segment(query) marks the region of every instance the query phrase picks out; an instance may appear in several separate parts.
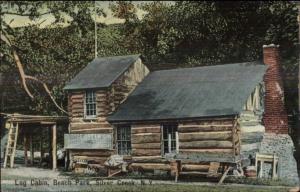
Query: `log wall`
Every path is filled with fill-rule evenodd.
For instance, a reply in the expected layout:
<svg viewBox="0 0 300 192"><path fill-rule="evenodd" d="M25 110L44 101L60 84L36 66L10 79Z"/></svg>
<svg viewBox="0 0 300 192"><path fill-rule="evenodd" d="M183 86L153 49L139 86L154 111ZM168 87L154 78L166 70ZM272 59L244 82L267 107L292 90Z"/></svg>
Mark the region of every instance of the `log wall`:
<svg viewBox="0 0 300 192"><path fill-rule="evenodd" d="M238 126L237 119L233 118L229 118L225 119L198 120L188 121L178 121L179 149L179 154L189 156L197 154L198 156L210 154L214 154L216 158L211 161L218 161L219 157L223 157L224 155L231 156L236 156L240 154L240 130ZM170 170L170 162L166 159L162 153L162 143L161 122L157 123L143 123L133 124L131 132L132 134L132 159L134 163L130 166L132 170L139 170L148 171L156 169L163 170ZM209 168L209 162L199 162L190 160L192 161L184 161L182 164L182 171L186 172L191 171L199 171L206 172Z"/></svg>
<svg viewBox="0 0 300 192"><path fill-rule="evenodd" d="M96 90L97 114L97 118L92 120L84 118L84 108L85 90L79 91L73 91L68 93L68 106L70 121L70 133L73 134L79 133L77 134L97 134L95 133L104 134L113 134L113 126L106 121L107 116L113 112L127 97L134 89L144 78L149 72L146 66L145 67L139 58L134 64L130 66L128 70L123 73L110 87ZM92 160L102 164L111 154L111 153L115 153L115 150L111 151L99 150L71 150L71 158L75 160L81 159L84 160Z"/></svg>
<svg viewBox="0 0 300 192"><path fill-rule="evenodd" d="M224 154L222 153L230 154L235 156L239 154L239 131L237 121L233 119L212 119L214 120L193 121L183 122L178 124L179 140L179 153L188 155L191 154L200 154L215 153Z"/></svg>

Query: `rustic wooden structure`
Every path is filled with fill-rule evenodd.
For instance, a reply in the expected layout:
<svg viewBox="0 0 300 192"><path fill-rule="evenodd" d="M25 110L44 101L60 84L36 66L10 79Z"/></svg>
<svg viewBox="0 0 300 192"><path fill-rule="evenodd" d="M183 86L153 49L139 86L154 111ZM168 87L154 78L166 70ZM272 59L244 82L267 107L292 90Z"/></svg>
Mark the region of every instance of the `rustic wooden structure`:
<svg viewBox="0 0 300 192"><path fill-rule="evenodd" d="M151 73L146 77L148 70L137 57L129 56L96 59L90 64L71 81L65 88L69 93L70 134L111 134L113 147L109 150L105 148L91 149L69 149L72 160L83 159L92 161L102 165L111 154L120 154L129 164L128 169L132 171L148 171L159 170L168 171L177 178L182 174L189 174L213 176L221 176L221 172L226 173L220 183L232 167L240 163L242 153L241 148L241 127L245 127L249 120L241 115L253 113L254 119L258 117L257 113L262 107L261 103L263 83L263 76L267 67L260 63L246 63L157 71ZM96 94L96 104L97 114L90 120L86 115L87 102L89 97L88 91L93 89ZM116 69L105 69L115 67L123 72L114 73ZM251 144L256 142L256 136L253 140L247 142ZM113 73L105 76L101 73ZM90 77L95 77L95 79L86 79ZM248 150L246 145L244 151ZM113 66L108 67L108 63Z"/></svg>
<svg viewBox="0 0 300 192"><path fill-rule="evenodd" d="M250 126L248 120L242 114L252 114L255 118L260 116L256 113L261 110L262 86L263 76L267 67L262 64L252 63L235 64L194 68L187 69L165 70L151 73L144 81L107 120L116 127L131 126L131 152L132 162L131 167L136 170L168 170L172 172L172 161L180 161L178 169L178 175L185 174L205 175L209 177L214 176L220 176L221 172L228 173L228 168L240 163L242 153L241 148L241 127ZM175 137L168 135L171 139L164 137L165 131L169 125L176 126ZM248 133L254 134L253 138L246 141L251 144L256 142L257 129L252 132L246 128L246 138ZM165 143L166 139L170 143L175 143L174 150L166 149L167 144L169 148L172 144ZM244 152L248 152L248 148L244 145Z"/></svg>
<svg viewBox="0 0 300 192"><path fill-rule="evenodd" d="M18 139L18 135L20 131L23 131L24 139L24 153L25 167L28 163L28 159L27 152L30 148L30 158L31 165L33 165L34 157L33 143L32 140L33 129L39 130L41 129L50 128L52 132L51 133L51 139L50 143L52 155L52 167L55 171L57 167L57 137L57 129L56 125L60 123L66 124L68 121L68 117L58 116L39 116L33 115L11 114L1 114L2 120L3 118L6 123L5 127L10 130L8 130L8 136L7 145L4 158L4 168L7 167L8 159L10 159L10 167L14 167L14 159L16 147ZM42 154L42 149L41 152Z"/></svg>
<svg viewBox="0 0 300 192"><path fill-rule="evenodd" d="M142 62L138 55L131 55L127 56L112 57L102 58L98 58L93 61L84 69L64 88L68 93L68 106L70 122L69 131L70 134L103 134L101 135L113 134L113 126L107 122L107 116L111 114L127 97L149 72L146 66ZM106 147L98 147L98 149L89 148L88 150L83 144L81 149L68 148L72 161L88 160L92 163L96 163L102 165L110 155L115 154L115 147L111 149L107 149ZM85 112L86 102L86 95L87 91L93 91L95 95L96 109L96 115L90 119Z"/></svg>

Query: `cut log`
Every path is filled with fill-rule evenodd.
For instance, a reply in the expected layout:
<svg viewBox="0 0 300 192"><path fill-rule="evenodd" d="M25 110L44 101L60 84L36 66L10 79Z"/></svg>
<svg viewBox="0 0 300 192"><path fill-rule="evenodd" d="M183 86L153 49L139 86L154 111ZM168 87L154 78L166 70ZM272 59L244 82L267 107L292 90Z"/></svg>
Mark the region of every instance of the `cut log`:
<svg viewBox="0 0 300 192"><path fill-rule="evenodd" d="M210 167L209 165L205 165L204 163L204 165L196 164L182 164L182 171L204 171L202 172L208 171L209 167Z"/></svg>
<svg viewBox="0 0 300 192"><path fill-rule="evenodd" d="M161 154L161 150L159 149L133 149L132 151L132 155L135 156L156 156Z"/></svg>
<svg viewBox="0 0 300 192"><path fill-rule="evenodd" d="M80 134L78 133L82 134L80 133L93 134L98 134L96 133L101 134L108 134L113 132L113 129L105 129L99 128L101 129L92 129L76 130L71 130L71 133L76 133Z"/></svg>
<svg viewBox="0 0 300 192"><path fill-rule="evenodd" d="M104 163L107 159L107 157L103 157L91 156L73 156L73 160L77 161L80 160L93 161L100 164L104 164Z"/></svg>
<svg viewBox="0 0 300 192"><path fill-rule="evenodd" d="M138 134L133 134L132 137L132 142L133 144L146 143L157 143L161 142L161 134L159 133L142 133Z"/></svg>
<svg viewBox="0 0 300 192"><path fill-rule="evenodd" d="M211 162L209 168L207 177L216 177L220 174L218 174L218 170L220 166L220 162Z"/></svg>
<svg viewBox="0 0 300 192"><path fill-rule="evenodd" d="M99 157L107 157L112 155L116 152L113 151L105 150L100 151L102 150L89 150L91 151L85 150L72 150L72 154L75 156L90 156L94 157L92 156Z"/></svg>
<svg viewBox="0 0 300 192"><path fill-rule="evenodd" d="M133 129L138 128L136 129L145 128L158 128L159 127L160 129L160 124L134 124L132 127Z"/></svg>
<svg viewBox="0 0 300 192"><path fill-rule="evenodd" d="M171 168L170 164L148 163L133 163L129 166L135 170L163 170L167 171L171 170Z"/></svg>
<svg viewBox="0 0 300 192"><path fill-rule="evenodd" d="M189 141L209 140L231 140L232 136L232 132L230 131L223 131L221 132L204 132L186 133L180 133L179 136L179 140L180 142Z"/></svg>
<svg viewBox="0 0 300 192"><path fill-rule="evenodd" d="M147 133L159 133L161 132L161 128L159 127L146 127L144 128L132 128L131 131L132 134Z"/></svg>
<svg viewBox="0 0 300 192"><path fill-rule="evenodd" d="M71 123L71 128L74 130L81 129L85 129L100 128L105 128L110 127L112 126L108 123L106 122L104 123Z"/></svg>
<svg viewBox="0 0 300 192"><path fill-rule="evenodd" d="M182 125L233 125L233 122L234 118L225 118L223 119L203 119L196 121L195 120L191 121L187 121L182 123Z"/></svg>
<svg viewBox="0 0 300 192"><path fill-rule="evenodd" d="M229 152L195 152L191 151L181 152L175 157L180 160L183 164L192 162L196 163L211 162L233 163L235 163L240 159L236 159L236 158L233 154L232 150Z"/></svg>
<svg viewBox="0 0 300 192"><path fill-rule="evenodd" d="M197 125L191 126L193 125L189 125L185 126L179 126L178 128L178 132L182 133L195 132L203 132L220 131L228 131L232 129L232 125L224 126L226 125L217 126L211 125L205 126L201 125Z"/></svg>
<svg viewBox="0 0 300 192"><path fill-rule="evenodd" d="M72 101L74 99L83 99L84 95L84 93L78 93L72 92L71 97Z"/></svg>
<svg viewBox="0 0 300 192"><path fill-rule="evenodd" d="M161 147L161 143L149 143L145 144L132 144L132 148L135 149L159 149L160 151Z"/></svg>
<svg viewBox="0 0 300 192"><path fill-rule="evenodd" d="M216 149L211 148L209 149L180 149L180 153L232 153L233 151L232 147L231 149Z"/></svg>
<svg viewBox="0 0 300 192"><path fill-rule="evenodd" d="M227 141L210 140L206 141L198 141L184 142L180 142L180 149L193 149L210 148L214 148L229 149L233 147L233 146L232 142L228 141Z"/></svg>
<svg viewBox="0 0 300 192"><path fill-rule="evenodd" d="M148 162L159 162L163 160L162 157L163 156L158 155L156 156L134 156L132 157L132 161L137 162L137 161Z"/></svg>

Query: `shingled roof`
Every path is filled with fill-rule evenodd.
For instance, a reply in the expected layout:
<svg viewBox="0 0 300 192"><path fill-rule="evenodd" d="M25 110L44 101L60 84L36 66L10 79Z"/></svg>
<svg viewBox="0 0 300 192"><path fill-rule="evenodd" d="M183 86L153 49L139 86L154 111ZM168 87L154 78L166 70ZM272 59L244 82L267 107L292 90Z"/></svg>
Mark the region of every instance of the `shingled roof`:
<svg viewBox="0 0 300 192"><path fill-rule="evenodd" d="M139 59L140 55L128 55L124 56L118 56L108 57L96 58L90 63L71 80L64 88L66 90L91 89L89 88L103 88L108 87L123 73L138 59Z"/></svg>
<svg viewBox="0 0 300 192"><path fill-rule="evenodd" d="M123 121L158 120L190 118L203 117L225 116L238 114L242 111L243 107L252 91L254 90L257 84L263 81L263 77L267 67L263 63L250 62L244 63L220 65L190 68L156 71L147 76L144 80L130 95L127 99L112 115L107 118L109 122Z"/></svg>

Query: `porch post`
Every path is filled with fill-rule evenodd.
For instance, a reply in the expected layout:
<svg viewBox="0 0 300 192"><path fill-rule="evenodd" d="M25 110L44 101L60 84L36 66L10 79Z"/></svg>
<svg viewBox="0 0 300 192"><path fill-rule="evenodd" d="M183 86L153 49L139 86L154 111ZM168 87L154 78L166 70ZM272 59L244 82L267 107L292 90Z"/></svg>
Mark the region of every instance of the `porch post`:
<svg viewBox="0 0 300 192"><path fill-rule="evenodd" d="M28 158L27 154L28 148L28 142L27 133L28 132L24 131L24 145L23 143L24 147L24 163L27 168L28 165Z"/></svg>
<svg viewBox="0 0 300 192"><path fill-rule="evenodd" d="M53 170L55 171L57 168L57 151L56 144L56 140L57 130L56 125L55 123L52 127L52 160Z"/></svg>
<svg viewBox="0 0 300 192"><path fill-rule="evenodd" d="M34 152L33 143L33 139L32 132L30 132L29 140L30 144L30 163L32 167L34 164Z"/></svg>

